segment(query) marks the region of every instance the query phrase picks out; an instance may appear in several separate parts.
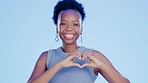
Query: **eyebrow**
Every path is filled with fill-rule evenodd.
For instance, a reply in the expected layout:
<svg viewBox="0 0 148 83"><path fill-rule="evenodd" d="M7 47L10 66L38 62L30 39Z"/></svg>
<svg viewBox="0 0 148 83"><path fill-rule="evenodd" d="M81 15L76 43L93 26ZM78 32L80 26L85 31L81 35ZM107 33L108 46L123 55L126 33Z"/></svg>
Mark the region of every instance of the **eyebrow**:
<svg viewBox="0 0 148 83"><path fill-rule="evenodd" d="M79 20L74 20L71 22L79 22ZM61 22L64 21L68 22L66 21L68 20L61 20Z"/></svg>

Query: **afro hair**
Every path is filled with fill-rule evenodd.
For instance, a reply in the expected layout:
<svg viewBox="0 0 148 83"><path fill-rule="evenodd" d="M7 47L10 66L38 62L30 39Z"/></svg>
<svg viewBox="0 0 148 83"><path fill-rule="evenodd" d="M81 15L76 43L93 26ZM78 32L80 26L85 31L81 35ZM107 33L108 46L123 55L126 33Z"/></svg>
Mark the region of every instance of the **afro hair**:
<svg viewBox="0 0 148 83"><path fill-rule="evenodd" d="M64 10L73 9L78 11L81 15L83 21L84 21L85 15L84 7L83 7L81 3L80 3L75 0L61 0L55 5L53 13L53 18L52 18L54 22L55 25L57 25L57 21L59 13Z"/></svg>

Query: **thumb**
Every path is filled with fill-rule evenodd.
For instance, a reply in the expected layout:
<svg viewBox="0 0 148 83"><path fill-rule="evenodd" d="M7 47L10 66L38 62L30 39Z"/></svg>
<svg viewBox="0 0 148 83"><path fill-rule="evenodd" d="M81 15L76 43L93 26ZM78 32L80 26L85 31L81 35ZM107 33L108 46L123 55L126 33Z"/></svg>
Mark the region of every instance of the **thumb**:
<svg viewBox="0 0 148 83"><path fill-rule="evenodd" d="M81 68L81 65L77 63L73 63L72 66L76 66L80 68Z"/></svg>
<svg viewBox="0 0 148 83"><path fill-rule="evenodd" d="M88 66L92 66L88 63L86 63L82 65L82 68Z"/></svg>

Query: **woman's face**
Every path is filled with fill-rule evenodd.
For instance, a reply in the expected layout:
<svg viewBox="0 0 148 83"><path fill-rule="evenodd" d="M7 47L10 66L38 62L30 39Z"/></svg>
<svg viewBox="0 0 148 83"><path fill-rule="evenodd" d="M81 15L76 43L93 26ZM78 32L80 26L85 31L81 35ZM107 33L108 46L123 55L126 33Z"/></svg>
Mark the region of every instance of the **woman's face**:
<svg viewBox="0 0 148 83"><path fill-rule="evenodd" d="M81 32L81 30L82 26L81 28L82 21L80 13L77 11L69 9L69 10L62 11L59 16L58 21L58 26L57 24L58 27L59 35L63 42L63 43L68 44L75 44L77 39L78 39L79 36Z"/></svg>

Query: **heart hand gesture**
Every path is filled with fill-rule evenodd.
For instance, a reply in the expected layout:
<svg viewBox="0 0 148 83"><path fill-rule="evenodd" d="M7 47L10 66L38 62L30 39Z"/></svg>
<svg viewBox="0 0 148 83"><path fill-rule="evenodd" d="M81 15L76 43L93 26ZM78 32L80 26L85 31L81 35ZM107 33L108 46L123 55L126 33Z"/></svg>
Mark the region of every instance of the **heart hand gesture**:
<svg viewBox="0 0 148 83"><path fill-rule="evenodd" d="M82 68L88 66L95 68L100 68L102 66L103 62L99 60L95 57L94 56L93 54L86 51L82 54L82 59L86 58L86 56L89 60L89 62L82 65Z"/></svg>
<svg viewBox="0 0 148 83"><path fill-rule="evenodd" d="M81 54L77 51L74 52L68 55L65 59L60 62L62 66L63 67L67 67L76 66L81 68L81 65L77 63L73 62L74 57L75 58L77 58L81 59Z"/></svg>
<svg viewBox="0 0 148 83"><path fill-rule="evenodd" d="M81 54L77 51L74 52L68 55L65 59L60 62L62 66L63 67L67 67L76 66L80 68L82 68L88 66L95 68L100 68L102 66L103 62L102 62L95 57L94 56L93 54L86 51L82 54ZM82 60L86 58L90 59L89 60L89 62L84 64L81 66L80 64L73 62L74 57L75 58L79 58L78 59Z"/></svg>

